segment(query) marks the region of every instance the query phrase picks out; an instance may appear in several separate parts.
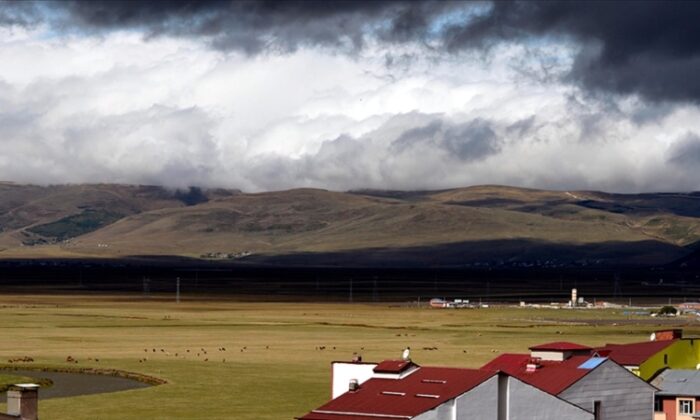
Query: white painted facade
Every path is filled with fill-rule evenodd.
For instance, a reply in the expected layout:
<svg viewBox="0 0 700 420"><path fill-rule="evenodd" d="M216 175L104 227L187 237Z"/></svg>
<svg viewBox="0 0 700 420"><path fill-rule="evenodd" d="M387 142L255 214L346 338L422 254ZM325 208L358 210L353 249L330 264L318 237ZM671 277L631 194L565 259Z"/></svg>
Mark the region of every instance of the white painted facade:
<svg viewBox="0 0 700 420"><path fill-rule="evenodd" d="M343 394L349 390L349 384L352 379L357 380L359 385L363 383L374 376L373 369L378 365L375 363L365 363L343 362L332 362L332 400Z"/></svg>
<svg viewBox="0 0 700 420"><path fill-rule="evenodd" d="M557 351L549 350L547 351L543 350L537 351L533 350L531 353L531 357L540 359L544 361L563 361L569 358L574 352L568 351Z"/></svg>

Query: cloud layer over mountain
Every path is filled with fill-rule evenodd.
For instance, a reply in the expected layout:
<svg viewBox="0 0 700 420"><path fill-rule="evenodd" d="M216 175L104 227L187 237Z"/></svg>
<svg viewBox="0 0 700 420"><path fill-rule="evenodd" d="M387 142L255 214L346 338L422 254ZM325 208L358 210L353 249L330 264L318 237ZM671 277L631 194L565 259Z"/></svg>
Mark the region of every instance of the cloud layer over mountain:
<svg viewBox="0 0 700 420"><path fill-rule="evenodd" d="M690 2L359 2L355 1L171 2L94 1L88 2L6 2L0 11L0 178L22 182L116 182L235 187L253 191L297 187L418 189L492 183L549 188L631 191L700 189L700 178L695 175L700 140L700 32L696 25L700 7Z"/></svg>

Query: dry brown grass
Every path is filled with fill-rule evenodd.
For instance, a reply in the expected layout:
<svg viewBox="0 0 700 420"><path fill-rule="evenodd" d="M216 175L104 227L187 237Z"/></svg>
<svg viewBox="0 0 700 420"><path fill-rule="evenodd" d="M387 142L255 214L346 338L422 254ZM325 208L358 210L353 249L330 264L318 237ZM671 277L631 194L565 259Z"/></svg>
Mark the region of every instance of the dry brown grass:
<svg viewBox="0 0 700 420"><path fill-rule="evenodd" d="M501 352L522 352L539 342L567 340L591 345L646 340L650 331L660 326L683 326L689 334L700 332L696 320L681 318L670 322L626 315L616 310L589 311L507 308L471 310L434 310L406 305L372 304L276 303L239 302L217 299L184 300L180 305L168 300L115 295L67 296L4 295L0 297L0 360L28 356L35 359L35 364L64 367L68 355L78 360L77 366L119 369L165 378L169 384L150 388L115 393L40 401L41 419L54 419L289 419L321 404L329 397L330 361L349 359L355 351L369 361L398 357L405 346L411 346L414 360L420 364L477 367Z"/></svg>
<svg viewBox="0 0 700 420"><path fill-rule="evenodd" d="M676 245L685 245L700 240L700 209L689 195L685 198L612 196L599 193L543 191L494 186L473 187L394 198L306 189L256 194L217 195L207 203L186 207L177 201L145 196L133 187L111 186L75 186L58 191L44 199L31 200L37 187L27 187L31 193L15 196L0 189L0 195L10 196L10 203L28 202L14 208L8 204L0 210L9 221L0 237L0 257L121 257L129 255L180 255L196 257L209 252L237 253L246 250L259 254L283 254L303 252L332 252L380 248L404 248L479 241L518 240L577 245L655 241ZM105 208L124 213L126 217L112 224L76 238L69 243L44 246L21 247L22 231L30 226L78 211L83 206ZM594 200L605 205L619 205L622 210L609 211L580 205L583 200ZM685 252L682 248L668 247L665 255L657 256L660 260L677 258ZM673 212L675 208L684 209L692 215ZM22 218L37 219L30 224Z"/></svg>

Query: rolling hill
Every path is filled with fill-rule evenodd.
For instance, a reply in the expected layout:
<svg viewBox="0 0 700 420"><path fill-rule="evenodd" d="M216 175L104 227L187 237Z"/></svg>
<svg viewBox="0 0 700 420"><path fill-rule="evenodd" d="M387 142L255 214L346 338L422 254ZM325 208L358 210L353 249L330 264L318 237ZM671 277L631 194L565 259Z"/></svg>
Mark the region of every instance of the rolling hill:
<svg viewBox="0 0 700 420"><path fill-rule="evenodd" d="M81 185L39 186L2 183L0 187L0 258L93 257L111 258L143 255L176 256L243 262L300 264L364 264L470 266L554 266L622 264L633 265L660 265L692 255L700 238L700 193L670 193L625 195L588 191L547 191L498 186L483 186L437 191L381 191L369 190L342 192L308 189L248 194L233 190L200 190L174 191L152 186L106 185Z"/></svg>

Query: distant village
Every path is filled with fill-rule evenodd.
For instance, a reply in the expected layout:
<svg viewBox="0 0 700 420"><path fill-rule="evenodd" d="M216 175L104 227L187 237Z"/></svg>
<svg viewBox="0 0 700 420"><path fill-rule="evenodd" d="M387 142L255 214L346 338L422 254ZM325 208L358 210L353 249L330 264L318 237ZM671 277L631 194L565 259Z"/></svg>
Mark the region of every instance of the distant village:
<svg viewBox="0 0 700 420"><path fill-rule="evenodd" d="M220 260L237 259L246 257L251 255L254 253L251 251L245 250L238 252L233 253L217 252L210 252L200 255L200 258L210 260Z"/></svg>
<svg viewBox="0 0 700 420"><path fill-rule="evenodd" d="M578 295L578 290L575 288L571 290L571 297L567 302L529 303L525 301L520 301L518 306L523 308L578 309L600 309L623 308L628 309L627 315L648 315L652 317L662 316L671 317L682 314L700 316L700 302L685 302L672 305L671 304L662 306L657 305L646 305L640 306L632 305L632 299L630 298L627 304L618 303L595 299L591 302ZM429 302L430 307L436 309L464 309L487 308L494 303L477 302L473 302L468 299L462 298L449 299L439 298L432 298Z"/></svg>

